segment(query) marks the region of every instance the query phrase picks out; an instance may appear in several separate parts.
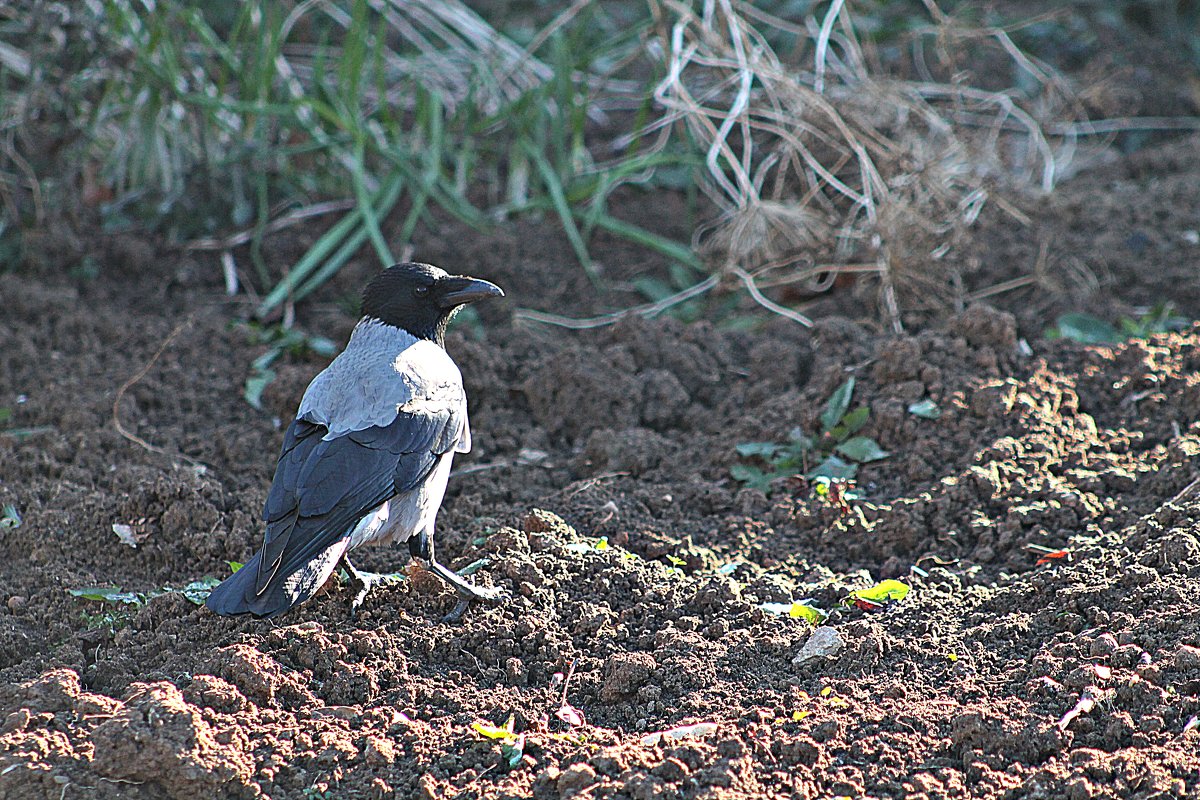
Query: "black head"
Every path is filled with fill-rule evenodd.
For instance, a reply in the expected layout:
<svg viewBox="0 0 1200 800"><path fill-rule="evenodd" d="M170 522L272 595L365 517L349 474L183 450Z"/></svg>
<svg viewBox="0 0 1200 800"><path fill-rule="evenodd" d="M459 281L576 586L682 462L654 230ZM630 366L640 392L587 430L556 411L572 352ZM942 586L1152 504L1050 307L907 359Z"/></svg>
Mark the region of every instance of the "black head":
<svg viewBox="0 0 1200 800"><path fill-rule="evenodd" d="M417 263L403 263L384 270L368 284L363 293L362 311L363 315L403 329L416 336L443 344L446 327L453 316L464 305L484 298L505 295L499 287L487 281L464 276L452 276L436 266Z"/></svg>

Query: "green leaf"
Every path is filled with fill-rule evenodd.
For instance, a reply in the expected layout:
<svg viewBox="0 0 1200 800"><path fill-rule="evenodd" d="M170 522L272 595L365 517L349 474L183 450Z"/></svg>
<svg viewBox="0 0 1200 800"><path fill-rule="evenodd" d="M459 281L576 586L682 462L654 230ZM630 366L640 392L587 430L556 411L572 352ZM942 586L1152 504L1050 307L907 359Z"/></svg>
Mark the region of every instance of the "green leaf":
<svg viewBox="0 0 1200 800"><path fill-rule="evenodd" d="M881 449L879 445L871 438L860 436L855 436L843 442L836 447L835 451L849 459L862 463L866 463L887 457L889 453Z"/></svg>
<svg viewBox="0 0 1200 800"><path fill-rule="evenodd" d="M11 504L4 504L2 514L0 514L0 529L14 529L19 527L22 523L22 518L19 512L15 506Z"/></svg>
<svg viewBox="0 0 1200 800"><path fill-rule="evenodd" d="M909 405L908 410L909 413L920 418L933 420L938 419L941 415L941 410L935 402L928 398L925 398Z"/></svg>
<svg viewBox="0 0 1200 800"><path fill-rule="evenodd" d="M736 480L745 484L749 488L765 491L769 488L771 482L775 476L767 474L755 467L739 464L730 466L730 474Z"/></svg>
<svg viewBox="0 0 1200 800"><path fill-rule="evenodd" d="M273 370L267 369L250 376L246 379L243 396L247 403L257 410L263 410L261 399L263 393L267 387L274 379L276 375Z"/></svg>
<svg viewBox="0 0 1200 800"><path fill-rule="evenodd" d="M237 572L244 567L244 563L235 561L226 561L227 564L231 570L231 574Z"/></svg>
<svg viewBox="0 0 1200 800"><path fill-rule="evenodd" d="M68 593L74 596L89 600L136 605L143 602L142 598L135 592L124 592L118 587L84 587L80 588L67 589Z"/></svg>
<svg viewBox="0 0 1200 800"><path fill-rule="evenodd" d="M309 350L318 355L325 357L331 357L337 355L338 351L338 345L332 340L326 337L315 335L309 335L306 340L306 344Z"/></svg>
<svg viewBox="0 0 1200 800"><path fill-rule="evenodd" d="M662 280L651 276L639 276L631 282L634 289L641 293L650 301L658 302L679 292Z"/></svg>
<svg viewBox="0 0 1200 800"><path fill-rule="evenodd" d="M842 417L840 422L829 433L837 440L843 439L853 434L862 428L869 419L870 409L866 406L860 406Z"/></svg>
<svg viewBox="0 0 1200 800"><path fill-rule="evenodd" d="M856 379L851 375L830 397L825 408L820 417L820 421L823 431L829 431L836 426L846 413L853 394Z"/></svg>
<svg viewBox="0 0 1200 800"><path fill-rule="evenodd" d="M1118 343L1124 339L1121 333L1111 324L1097 317L1081 313L1068 313L1059 317L1055 328L1048 332L1048 335L1071 339L1086 344L1105 344Z"/></svg>
<svg viewBox="0 0 1200 800"><path fill-rule="evenodd" d="M524 751L526 738L523 733L510 740L506 740L501 748L501 755L509 769L517 767L521 762L524 756Z"/></svg>
<svg viewBox="0 0 1200 800"><path fill-rule="evenodd" d="M829 614L823 611L800 601L796 601L791 604L788 614L792 618L803 618L815 627L825 621Z"/></svg>
<svg viewBox="0 0 1200 800"><path fill-rule="evenodd" d="M206 576L185 586L179 591L188 600L197 605L203 605L205 601L214 589L221 581L216 578Z"/></svg>
<svg viewBox="0 0 1200 800"><path fill-rule="evenodd" d="M472 575L479 570L487 566L491 563L491 558L484 557L477 560L457 571L457 574L464 577ZM402 573L390 573L397 582L405 579L407 577Z"/></svg>
<svg viewBox="0 0 1200 800"><path fill-rule="evenodd" d="M910 587L903 582L893 579L887 579L867 588L851 591L851 597L877 603L882 603L901 600L910 592Z"/></svg>
<svg viewBox="0 0 1200 800"><path fill-rule="evenodd" d="M250 366L254 372L261 372L266 370L276 361L283 351L280 347L272 347L254 360Z"/></svg>
<svg viewBox="0 0 1200 800"><path fill-rule="evenodd" d="M857 475L858 463L850 463L835 455L831 455L807 473L806 477L814 479L823 477L833 479L840 478L849 479Z"/></svg>
<svg viewBox="0 0 1200 800"><path fill-rule="evenodd" d="M742 457L759 457L768 459L780 450L780 445L769 442L749 442L736 445L736 450Z"/></svg>
<svg viewBox="0 0 1200 800"><path fill-rule="evenodd" d="M571 209L566 197L561 177L542 153L528 140L521 139L520 144L540 175L554 207L559 216L564 231L583 269L594 285L600 285L600 273L591 258L586 245L572 215Z"/></svg>

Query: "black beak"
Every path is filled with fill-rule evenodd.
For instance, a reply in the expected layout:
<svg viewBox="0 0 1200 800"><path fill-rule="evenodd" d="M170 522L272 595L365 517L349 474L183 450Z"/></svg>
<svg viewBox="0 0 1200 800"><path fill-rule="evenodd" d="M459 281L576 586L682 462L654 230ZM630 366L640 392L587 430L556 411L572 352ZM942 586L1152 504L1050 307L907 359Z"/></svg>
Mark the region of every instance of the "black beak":
<svg viewBox="0 0 1200 800"><path fill-rule="evenodd" d="M504 297L503 289L488 281L464 276L451 276L438 281L445 288L440 300L440 306L444 309L449 309L490 297Z"/></svg>

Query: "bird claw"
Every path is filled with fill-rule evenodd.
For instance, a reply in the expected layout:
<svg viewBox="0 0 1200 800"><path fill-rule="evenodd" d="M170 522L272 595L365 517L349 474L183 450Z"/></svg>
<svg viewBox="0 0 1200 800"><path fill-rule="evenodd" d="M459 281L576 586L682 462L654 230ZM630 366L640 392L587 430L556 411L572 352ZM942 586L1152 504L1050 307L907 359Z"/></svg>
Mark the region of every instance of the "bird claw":
<svg viewBox="0 0 1200 800"><path fill-rule="evenodd" d="M489 605L498 605L506 599L506 591L500 587L481 587L469 585L470 592L465 591L460 587L455 587L459 594L459 599L454 608L440 620L445 624L455 624L461 621L465 613L470 607L472 603L477 602Z"/></svg>

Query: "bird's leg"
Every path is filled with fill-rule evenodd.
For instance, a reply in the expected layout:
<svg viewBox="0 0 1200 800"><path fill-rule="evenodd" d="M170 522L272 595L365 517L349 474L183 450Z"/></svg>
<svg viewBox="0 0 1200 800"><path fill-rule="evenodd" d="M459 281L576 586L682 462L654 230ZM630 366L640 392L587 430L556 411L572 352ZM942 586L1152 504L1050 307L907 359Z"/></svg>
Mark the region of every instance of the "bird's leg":
<svg viewBox="0 0 1200 800"><path fill-rule="evenodd" d="M394 583L404 579L403 575L399 573L375 573L358 570L351 562L348 555L343 554L341 562L349 577L350 583L356 586L357 590L351 605L351 617L355 615L370 590L376 586Z"/></svg>
<svg viewBox="0 0 1200 800"><path fill-rule="evenodd" d="M472 602L497 603L502 599L503 590L498 587L488 588L476 586L457 573L443 565L436 560L432 535L430 529L425 529L417 536L409 540L410 555L423 560L428 564L427 569L455 589L459 596L459 600L454 609L441 620L448 623L459 621Z"/></svg>

